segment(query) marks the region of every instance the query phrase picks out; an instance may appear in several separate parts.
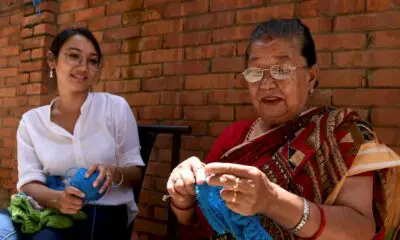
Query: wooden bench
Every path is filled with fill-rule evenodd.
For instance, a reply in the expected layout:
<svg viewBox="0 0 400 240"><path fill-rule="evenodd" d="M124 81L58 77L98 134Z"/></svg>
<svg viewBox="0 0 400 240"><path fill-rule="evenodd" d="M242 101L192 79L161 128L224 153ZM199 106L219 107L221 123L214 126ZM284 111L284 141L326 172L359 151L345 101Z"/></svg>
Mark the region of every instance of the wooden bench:
<svg viewBox="0 0 400 240"><path fill-rule="evenodd" d="M144 168L144 173L142 177L142 183L145 175L146 169L147 168L150 156L152 150L157 137L160 134L168 134L173 136L172 142L171 165L170 171L176 167L179 164L180 160L181 136L184 134L190 134L192 130L190 126L177 126L155 125L138 125L138 129L140 142L141 146L141 155L146 166ZM169 207L168 212L168 239L170 240L177 239L178 225L175 216ZM138 204L140 195L141 187L141 185L135 186L133 190L135 195L135 200Z"/></svg>

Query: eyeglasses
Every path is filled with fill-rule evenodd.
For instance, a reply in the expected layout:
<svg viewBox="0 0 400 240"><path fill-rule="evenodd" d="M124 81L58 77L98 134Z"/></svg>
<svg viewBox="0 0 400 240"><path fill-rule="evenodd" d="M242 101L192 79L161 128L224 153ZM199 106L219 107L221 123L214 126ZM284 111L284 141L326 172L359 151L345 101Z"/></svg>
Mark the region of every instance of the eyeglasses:
<svg viewBox="0 0 400 240"><path fill-rule="evenodd" d="M65 52L66 59L71 66L76 67L80 65L83 61L84 57L81 55L77 53ZM100 67L100 61L97 57L93 57L88 60L88 68L93 71L99 71Z"/></svg>
<svg viewBox="0 0 400 240"><path fill-rule="evenodd" d="M289 78L293 71L297 69L303 69L307 67L297 67L285 64L286 65L274 65L269 68L264 69L260 68L249 68L242 72L243 75L247 82L252 83L254 83L260 81L264 78L264 71L269 71L271 77L275 79L276 80L286 80Z"/></svg>

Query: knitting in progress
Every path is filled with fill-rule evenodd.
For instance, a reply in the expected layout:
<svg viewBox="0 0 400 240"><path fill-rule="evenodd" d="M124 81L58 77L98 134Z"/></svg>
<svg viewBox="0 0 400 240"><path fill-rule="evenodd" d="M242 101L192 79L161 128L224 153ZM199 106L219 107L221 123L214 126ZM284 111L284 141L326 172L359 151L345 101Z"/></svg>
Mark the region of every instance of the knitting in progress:
<svg viewBox="0 0 400 240"><path fill-rule="evenodd" d="M71 185L76 188L83 192L85 195L84 200L89 201L95 201L101 198L105 193L105 190L103 193L99 193L100 188L101 188L105 181L105 180L96 187L97 188L93 187L93 184L99 175L98 171L94 172L89 178L85 178L85 173L86 175L87 169L85 168L79 168L74 175L70 180L70 185Z"/></svg>
<svg viewBox="0 0 400 240"><path fill-rule="evenodd" d="M256 216L243 216L234 212L227 208L225 203L220 194L222 187L216 187L210 186L206 183L196 186L196 195L201 209L208 222L215 231L220 235L228 233L232 234L235 239L240 240L272 240L271 236L267 233L260 223L260 217Z"/></svg>
<svg viewBox="0 0 400 240"><path fill-rule="evenodd" d="M83 220L87 218L87 215L81 211L74 215L65 215L61 213L56 209L48 208L43 208L39 207L36 203L32 203L32 198L21 192L16 194L12 195L10 203L8 210L11 216L13 222L21 224L21 231L26 234L31 234L35 233L45 227L48 227L60 229L68 228L72 226L75 220Z"/></svg>

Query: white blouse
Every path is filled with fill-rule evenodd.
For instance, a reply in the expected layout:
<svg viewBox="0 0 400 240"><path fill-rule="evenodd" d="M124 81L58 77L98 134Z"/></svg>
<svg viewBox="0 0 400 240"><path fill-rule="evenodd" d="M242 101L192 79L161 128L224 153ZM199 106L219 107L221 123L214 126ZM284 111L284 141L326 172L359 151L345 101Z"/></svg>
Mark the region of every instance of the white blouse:
<svg viewBox="0 0 400 240"><path fill-rule="evenodd" d="M94 164L112 164L120 167L137 166L145 166L140 154L140 146L136 121L128 104L122 97L106 93L90 93L81 108L81 113L76 123L73 135L50 120L51 108L56 99L49 105L36 108L27 112L22 116L17 133L17 151L19 179L17 185L18 192L24 184L34 181L46 183L46 176L52 175L65 176L67 169L83 167L88 168ZM117 187L94 203L101 205L114 205L127 204L130 223L138 211L132 189Z"/></svg>

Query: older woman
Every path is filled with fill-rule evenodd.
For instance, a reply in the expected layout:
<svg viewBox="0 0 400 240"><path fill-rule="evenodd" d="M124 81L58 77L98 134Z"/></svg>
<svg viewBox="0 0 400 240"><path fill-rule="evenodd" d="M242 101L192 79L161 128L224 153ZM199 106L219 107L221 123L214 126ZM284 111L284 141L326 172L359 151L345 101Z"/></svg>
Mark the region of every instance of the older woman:
<svg viewBox="0 0 400 240"><path fill-rule="evenodd" d="M245 216L262 215L261 224L274 239L383 239L384 235L394 238L398 228L399 219L398 194L395 190L398 168L400 161L396 154L378 141L370 126L360 120L354 111L329 108L309 108L307 103L317 84L317 70L315 46L309 30L300 20L273 20L259 24L254 32L246 55L248 68L242 73L247 81L253 105L259 115L258 119L251 121L240 121L226 128L216 141L210 153L203 162L193 157L183 162L173 170L166 186L170 195L172 208L180 223L189 226L191 236L221 239L230 239L229 234L222 236L216 236L197 206L194 188L195 184L202 184L206 179L209 185L222 187L221 196L230 210Z"/></svg>

